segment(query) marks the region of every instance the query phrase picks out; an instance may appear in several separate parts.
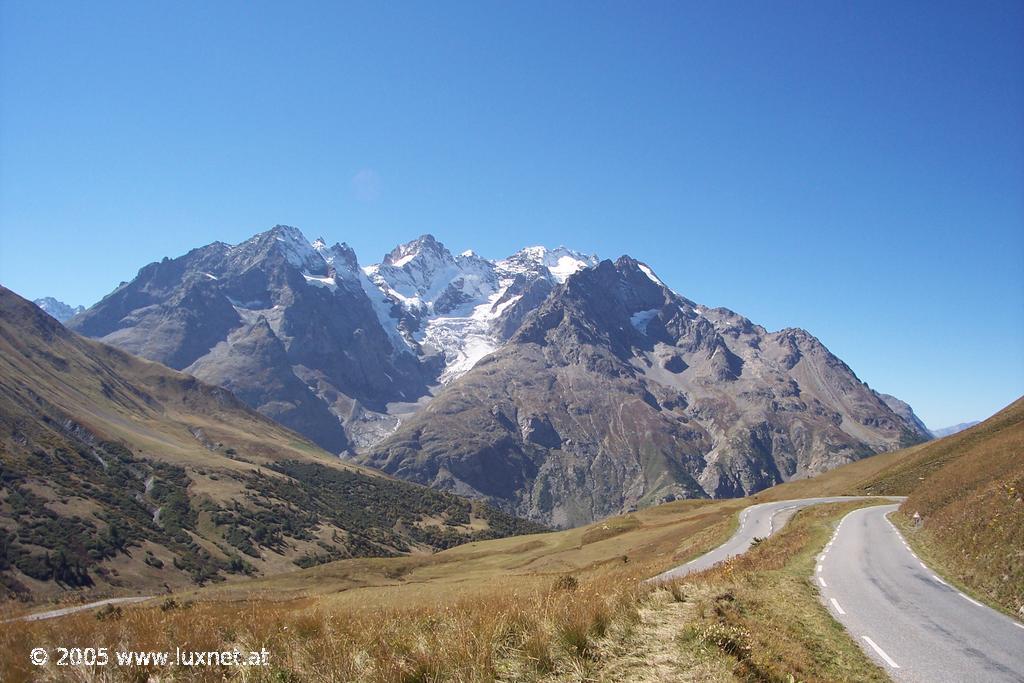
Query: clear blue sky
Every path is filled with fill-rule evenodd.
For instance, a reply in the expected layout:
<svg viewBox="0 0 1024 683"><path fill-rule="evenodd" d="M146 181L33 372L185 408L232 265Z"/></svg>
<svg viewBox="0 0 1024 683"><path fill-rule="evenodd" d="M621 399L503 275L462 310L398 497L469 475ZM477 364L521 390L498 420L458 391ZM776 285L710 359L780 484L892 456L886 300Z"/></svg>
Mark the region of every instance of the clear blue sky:
<svg viewBox="0 0 1024 683"><path fill-rule="evenodd" d="M872 386L907 399L932 427L986 416L1024 393L1024 8L1021 2L828 2L652 3L546 2L382 3L48 2L1 0L0 5L0 282L31 299L50 294L73 304L94 302L150 261L216 240L236 242L280 222L353 245L364 263L376 262L392 246L429 230L452 248L501 257L528 243L563 244L613 257L626 252L649 263L677 291L704 304L727 306L772 329L801 325L816 334Z"/></svg>

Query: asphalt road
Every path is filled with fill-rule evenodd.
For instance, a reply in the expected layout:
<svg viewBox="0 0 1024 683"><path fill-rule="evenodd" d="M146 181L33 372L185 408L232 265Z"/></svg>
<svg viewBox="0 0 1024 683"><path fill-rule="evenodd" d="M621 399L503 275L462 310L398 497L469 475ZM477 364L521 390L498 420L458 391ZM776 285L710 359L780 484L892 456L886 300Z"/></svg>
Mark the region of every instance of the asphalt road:
<svg viewBox="0 0 1024 683"><path fill-rule="evenodd" d="M896 680L933 683L954 682L960 683L1013 681L1024 682L1024 626L1004 614L987 607L951 587L917 558L885 515L899 506L882 505L857 510L844 517L819 559L814 578L827 608L842 623L862 648Z"/></svg>
<svg viewBox="0 0 1024 683"><path fill-rule="evenodd" d="M800 499L759 504L748 507L740 515L740 526L730 539L717 548L687 563L669 570L651 579L656 582L679 578L688 574L709 568L731 557L742 554L749 549L755 537L766 538L781 528L799 509L812 505L860 500L871 497L857 497L840 496L830 497Z"/></svg>
<svg viewBox="0 0 1024 683"><path fill-rule="evenodd" d="M4 623L18 621L36 621L54 618L63 616L108 605L127 604L139 602L152 599L153 595L136 597L112 598L91 603L26 615L6 620Z"/></svg>

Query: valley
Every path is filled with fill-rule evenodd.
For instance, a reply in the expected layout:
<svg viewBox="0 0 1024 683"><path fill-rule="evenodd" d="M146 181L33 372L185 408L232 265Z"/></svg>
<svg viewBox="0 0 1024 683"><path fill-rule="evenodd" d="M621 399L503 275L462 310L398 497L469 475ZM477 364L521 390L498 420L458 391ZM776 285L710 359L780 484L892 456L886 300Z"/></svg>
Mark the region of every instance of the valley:
<svg viewBox="0 0 1024 683"><path fill-rule="evenodd" d="M340 461L300 436L256 413L224 389L71 333L35 306L0 287L0 477L3 483L0 512L0 594L15 603L70 594L92 598L159 593L207 583L251 578L346 557L389 556L430 552L470 540L541 530L538 525L513 518L489 506L386 477L377 472Z"/></svg>
<svg viewBox="0 0 1024 683"><path fill-rule="evenodd" d="M944 491L945 467L967 467L988 473L1003 444L1024 434L1023 404L1019 402L949 445L938 441L852 463L815 477L774 487L747 499L676 501L571 530L463 544L448 551L418 557L344 560L281 575L176 594L170 606L126 607L112 621L85 614L15 628L0 626L0 639L14 649L28 638L97 641L126 629L151 647L179 638L213 647L225 625L245 614L245 627L233 626L233 642L264 643L273 648L277 671L308 671L314 662L326 675L357 680L403 680L420 672L446 672L444 676L489 679L513 676L531 680L555 680L574 675L601 677L624 671L642 681L656 670L680 672L678 680L737 680L755 671L784 678L789 672L801 680L886 680L885 667L830 618L815 579L815 561L847 512L878 501L866 500L817 505L797 512L791 521L741 556L660 586L642 581L718 546L738 529L741 512L751 504L828 496L876 494L909 496L893 520L901 526L917 494ZM978 476L974 514L984 525L998 519L1006 491L1002 473ZM1014 613L1021 605L1001 605L982 572L968 578L947 561L932 565L946 578L967 584L972 595ZM661 670L636 662L635 653L657 647ZM990 544L994 555L1016 552L1017 535ZM164 626L160 634L147 630L157 615ZM1016 578L1009 591L1020 596L1022 586ZM789 625L782 631L770 626L781 620ZM19 664L7 672L17 680ZM766 589L777 597L765 600ZM329 641L332 655L323 656Z"/></svg>

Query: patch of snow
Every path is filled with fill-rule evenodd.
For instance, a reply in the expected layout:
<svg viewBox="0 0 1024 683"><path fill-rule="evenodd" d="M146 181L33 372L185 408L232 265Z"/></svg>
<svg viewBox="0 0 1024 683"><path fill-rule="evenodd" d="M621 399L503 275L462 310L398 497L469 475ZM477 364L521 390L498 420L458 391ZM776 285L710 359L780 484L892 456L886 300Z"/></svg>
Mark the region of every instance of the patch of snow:
<svg viewBox="0 0 1024 683"><path fill-rule="evenodd" d="M267 303L258 301L246 302L242 302L230 297L226 297L235 309L254 310L267 310Z"/></svg>
<svg viewBox="0 0 1024 683"><path fill-rule="evenodd" d="M417 255L417 253L410 253L398 259L391 264L389 264L397 268L401 268L412 261Z"/></svg>
<svg viewBox="0 0 1024 683"><path fill-rule="evenodd" d="M409 352L410 346L400 333L397 325L398 321L390 315L393 303L366 275L364 271L360 271L358 279L361 287L369 299L379 322L388 336L396 353Z"/></svg>
<svg viewBox="0 0 1024 683"><path fill-rule="evenodd" d="M647 328L650 322L657 316L661 309L652 309L638 312L632 315L630 321L633 327L643 334L646 334Z"/></svg>
<svg viewBox="0 0 1024 683"><path fill-rule="evenodd" d="M61 301L57 300L52 297L43 297L32 302L52 317L63 323L75 315L86 310L84 306L70 306Z"/></svg>
<svg viewBox="0 0 1024 683"><path fill-rule="evenodd" d="M306 273L302 274L307 283L317 286L325 287L333 291L337 289L337 283L333 277L322 277L310 275Z"/></svg>
<svg viewBox="0 0 1024 683"><path fill-rule="evenodd" d="M642 263L637 264L641 270L649 279L658 284L667 287L664 282L659 279L649 267Z"/></svg>
<svg viewBox="0 0 1024 683"><path fill-rule="evenodd" d="M490 313L490 317L495 318L501 315L509 307L519 301L522 297L522 295L517 295L510 298L497 305L493 305ZM498 298L504 294L504 289L498 296L493 298Z"/></svg>
<svg viewBox="0 0 1024 683"><path fill-rule="evenodd" d="M569 255L563 255L558 257L556 262L548 267L552 274L559 283L563 283L571 275L589 266L582 260Z"/></svg>

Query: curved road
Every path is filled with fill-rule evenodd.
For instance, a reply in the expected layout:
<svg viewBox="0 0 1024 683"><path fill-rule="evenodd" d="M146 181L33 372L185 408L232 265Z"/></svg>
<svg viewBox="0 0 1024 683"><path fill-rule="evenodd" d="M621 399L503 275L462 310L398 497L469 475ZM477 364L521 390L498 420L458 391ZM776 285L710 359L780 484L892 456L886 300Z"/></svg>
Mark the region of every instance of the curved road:
<svg viewBox="0 0 1024 683"><path fill-rule="evenodd" d="M739 527L732 537L719 547L689 562L655 576L650 581L666 581L709 568L731 557L742 554L750 548L755 537L766 538L781 528L799 509L813 505L829 503L836 503L875 498L864 496L837 496L831 497L811 498L779 501L753 505L747 508L740 514ZM884 500L896 500L900 497L884 497Z"/></svg>
<svg viewBox="0 0 1024 683"><path fill-rule="evenodd" d="M814 574L824 603L836 619L842 623L861 647L897 681L954 682L1024 681L1024 625L968 597L943 581L915 555L885 515L897 509L895 504L858 509L845 516L820 557Z"/></svg>

